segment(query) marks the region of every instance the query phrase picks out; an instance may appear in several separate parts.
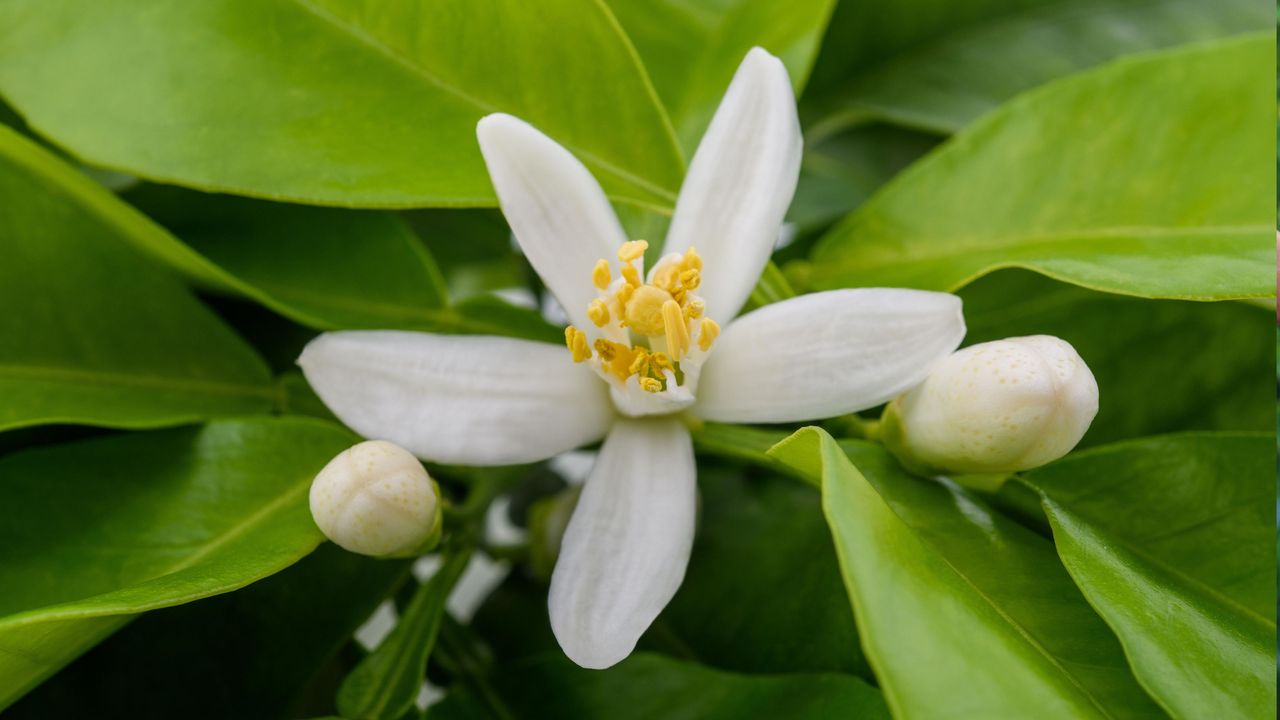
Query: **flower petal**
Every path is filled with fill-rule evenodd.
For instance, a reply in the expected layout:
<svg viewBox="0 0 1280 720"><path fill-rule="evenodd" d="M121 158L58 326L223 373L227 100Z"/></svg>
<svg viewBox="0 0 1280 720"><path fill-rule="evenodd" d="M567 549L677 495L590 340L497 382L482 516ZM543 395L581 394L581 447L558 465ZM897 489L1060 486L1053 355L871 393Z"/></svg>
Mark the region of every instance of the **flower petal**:
<svg viewBox="0 0 1280 720"><path fill-rule="evenodd" d="M694 412L704 419L734 422L788 422L829 417L877 406L923 381L932 366L956 349L965 334L960 298L950 294L915 290L864 288L815 293L768 305L735 320L716 342L703 371Z"/></svg>
<svg viewBox="0 0 1280 720"><path fill-rule="evenodd" d="M599 670L623 660L675 593L683 579L694 536L696 498L694 457L689 433L678 420L666 419L619 420L607 437L566 530L550 586L549 607L552 628L564 652L578 665Z"/></svg>
<svg viewBox="0 0 1280 720"><path fill-rule="evenodd" d="M776 242L782 222L796 188L802 152L802 138L792 89L784 64L761 48L752 48L739 67L696 152L682 187L666 241L665 253L682 252L694 245L706 264L698 294L706 301L708 315L721 324L735 316L754 288Z"/></svg>
<svg viewBox="0 0 1280 720"><path fill-rule="evenodd" d="M476 127L479 144L504 215L528 260L576 325L590 327L585 308L598 294L591 281L591 270L600 258L612 260L626 235L596 179L570 152L522 120L506 114L491 114L481 119Z"/></svg>
<svg viewBox="0 0 1280 720"><path fill-rule="evenodd" d="M424 459L442 463L474 465L502 465L541 460L599 439L607 432L614 415L605 384L586 367L573 364L567 350L560 346L518 339L484 336L451 336L399 331L349 331L325 333L308 344L298 361L308 381L327 406L347 425L366 438L392 441Z"/></svg>

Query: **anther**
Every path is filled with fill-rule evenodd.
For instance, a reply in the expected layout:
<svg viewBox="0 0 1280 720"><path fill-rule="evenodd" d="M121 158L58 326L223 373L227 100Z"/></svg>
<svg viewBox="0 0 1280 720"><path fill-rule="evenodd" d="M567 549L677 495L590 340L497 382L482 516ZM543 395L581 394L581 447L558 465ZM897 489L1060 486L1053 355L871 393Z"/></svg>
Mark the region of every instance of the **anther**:
<svg viewBox="0 0 1280 720"><path fill-rule="evenodd" d="M700 271L703 267L703 262L701 258L698 254L695 248L691 246L684 254L681 260L681 265L682 269L692 269Z"/></svg>
<svg viewBox="0 0 1280 720"><path fill-rule="evenodd" d="M689 334L680 305L674 300L668 300L662 307L663 320L668 352L671 357L678 360L687 352L689 345Z"/></svg>
<svg viewBox="0 0 1280 720"><path fill-rule="evenodd" d="M592 272L592 281L594 286L600 290L606 290L612 280L610 267L608 261L601 259L597 261Z"/></svg>
<svg viewBox="0 0 1280 720"><path fill-rule="evenodd" d="M609 341L603 338L597 338L593 345L598 356L605 362L609 362L613 360L616 354L612 345Z"/></svg>
<svg viewBox="0 0 1280 720"><path fill-rule="evenodd" d="M630 374L643 375L647 372L650 360L648 352L641 347L637 347L635 357L628 369Z"/></svg>
<svg viewBox="0 0 1280 720"><path fill-rule="evenodd" d="M681 272L680 277L682 287L688 290L695 290L700 284L700 271L692 268Z"/></svg>
<svg viewBox="0 0 1280 720"><path fill-rule="evenodd" d="M591 357L591 353L585 333L572 326L568 326L565 330L565 334L566 344L572 355L573 361L577 363L583 362Z"/></svg>
<svg viewBox="0 0 1280 720"><path fill-rule="evenodd" d="M701 317L705 311L705 302L699 298L692 298L684 308L684 313L687 318L691 320L695 320Z"/></svg>
<svg viewBox="0 0 1280 720"><path fill-rule="evenodd" d="M662 383L656 379L648 377L639 378L639 386L645 391L651 393L656 393L662 390Z"/></svg>
<svg viewBox="0 0 1280 720"><path fill-rule="evenodd" d="M640 287L643 284L639 276L638 270L632 265L627 264L622 266L621 273L631 287L636 288Z"/></svg>
<svg viewBox="0 0 1280 720"><path fill-rule="evenodd" d="M709 318L703 318L700 325L700 329L698 339L698 344L700 349L705 352L709 350L712 344L720 333L720 328L716 322Z"/></svg>
<svg viewBox="0 0 1280 720"><path fill-rule="evenodd" d="M637 240L622 243L618 251L618 259L624 263L629 263L634 260L643 256L648 247L648 242L644 240Z"/></svg>
<svg viewBox="0 0 1280 720"><path fill-rule="evenodd" d="M588 318L598 327L603 327L610 321L610 313L604 300L600 299L594 299L589 305L587 309Z"/></svg>

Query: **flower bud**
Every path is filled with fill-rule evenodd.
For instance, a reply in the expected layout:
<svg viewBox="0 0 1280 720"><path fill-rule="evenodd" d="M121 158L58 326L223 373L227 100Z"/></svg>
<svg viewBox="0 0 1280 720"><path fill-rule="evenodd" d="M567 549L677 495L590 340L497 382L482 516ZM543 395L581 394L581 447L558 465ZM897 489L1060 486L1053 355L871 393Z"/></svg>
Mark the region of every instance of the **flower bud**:
<svg viewBox="0 0 1280 720"><path fill-rule="evenodd" d="M439 538L442 516L438 489L422 465L412 454L396 445L383 441L366 441L351 447L334 458L316 476L310 490L310 507L313 518L326 537L348 551L376 557L404 557L416 555L428 549Z"/></svg>
<svg viewBox="0 0 1280 720"><path fill-rule="evenodd" d="M922 384L891 402L885 412L881 432L887 446L911 469L926 473L1005 473L1035 468L1062 457L1080 441L1098 411L1098 388L1091 371L1069 343L1053 336L1037 335L988 342L962 349L940 362Z"/></svg>

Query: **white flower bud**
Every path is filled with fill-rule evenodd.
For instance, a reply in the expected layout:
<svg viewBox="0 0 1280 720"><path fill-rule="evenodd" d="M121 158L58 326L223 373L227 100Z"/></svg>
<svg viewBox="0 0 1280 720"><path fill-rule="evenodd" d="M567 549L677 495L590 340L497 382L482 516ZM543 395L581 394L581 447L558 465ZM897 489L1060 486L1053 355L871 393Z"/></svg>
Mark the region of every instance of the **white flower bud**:
<svg viewBox="0 0 1280 720"><path fill-rule="evenodd" d="M310 493L310 507L313 518L326 537L348 551L376 557L411 556L425 550L440 535L441 513L438 489L420 462L406 450L386 441L368 441L356 445L338 455L321 470L313 482Z"/></svg>
<svg viewBox="0 0 1280 720"><path fill-rule="evenodd" d="M885 443L909 466L923 471L965 473L1005 473L1035 468L1062 457L1080 441L1098 411L1098 388L1091 371L1069 343L1053 336L1037 335L988 342L962 349L940 362L921 385L894 400L886 410L883 428Z"/></svg>

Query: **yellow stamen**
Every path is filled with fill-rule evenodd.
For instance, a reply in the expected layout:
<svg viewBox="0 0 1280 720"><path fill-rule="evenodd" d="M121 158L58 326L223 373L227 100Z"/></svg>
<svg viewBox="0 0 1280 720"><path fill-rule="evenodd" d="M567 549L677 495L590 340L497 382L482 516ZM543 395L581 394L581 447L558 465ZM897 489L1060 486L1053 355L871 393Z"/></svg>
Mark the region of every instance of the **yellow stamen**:
<svg viewBox="0 0 1280 720"><path fill-rule="evenodd" d="M597 338L593 345L598 356L605 362L611 362L616 356L613 343L603 338Z"/></svg>
<svg viewBox="0 0 1280 720"><path fill-rule="evenodd" d="M664 335L664 304L673 301L671 295L662 289L649 285L644 285L634 289L625 304L625 324L641 335L650 337Z"/></svg>
<svg viewBox="0 0 1280 720"><path fill-rule="evenodd" d="M673 370L674 366L666 353L656 352L649 355L651 367L656 373L660 373L665 370Z"/></svg>
<svg viewBox="0 0 1280 720"><path fill-rule="evenodd" d="M686 317L691 320L695 320L701 317L705 311L705 302L699 298L695 298L688 303L684 308L684 312Z"/></svg>
<svg viewBox="0 0 1280 720"><path fill-rule="evenodd" d="M628 369L630 374L643 375L648 372L649 360L649 354L643 347L635 347L635 356Z"/></svg>
<svg viewBox="0 0 1280 720"><path fill-rule="evenodd" d="M604 300L600 299L595 299L589 305L587 311L588 316L593 323L598 327L603 327L610 321L610 314L607 306Z"/></svg>
<svg viewBox="0 0 1280 720"><path fill-rule="evenodd" d="M703 267L703 262L695 248L691 246L684 254L681 260L681 265L682 269L692 269L700 271Z"/></svg>
<svg viewBox="0 0 1280 720"><path fill-rule="evenodd" d="M624 263L629 263L634 260L643 256L648 247L648 242L644 240L637 240L623 243L618 250L618 259Z"/></svg>
<svg viewBox="0 0 1280 720"><path fill-rule="evenodd" d="M681 272L680 277L682 287L687 290L695 290L700 284L700 271L692 268Z"/></svg>
<svg viewBox="0 0 1280 720"><path fill-rule="evenodd" d="M594 286L600 290L606 290L612 280L610 267L608 262L604 259L600 259L593 268L592 275L592 281Z"/></svg>
<svg viewBox="0 0 1280 720"><path fill-rule="evenodd" d="M634 265L627 264L622 266L621 273L631 287L638 288L643 285L638 272Z"/></svg>
<svg viewBox="0 0 1280 720"><path fill-rule="evenodd" d="M566 344L572 355L573 361L577 363L583 362L590 358L592 354L588 345L585 333L572 326L568 326L565 330L565 334Z"/></svg>
<svg viewBox="0 0 1280 720"><path fill-rule="evenodd" d="M689 347L689 333L679 304L674 300L668 300L662 307L662 314L668 352L671 358L678 360L685 355Z"/></svg>
<svg viewBox="0 0 1280 720"><path fill-rule="evenodd" d="M699 348L703 351L708 351L713 343L720 333L720 328L717 323L709 318L702 318L698 339Z"/></svg>
<svg viewBox="0 0 1280 720"><path fill-rule="evenodd" d="M639 378L639 384L642 389L650 393L656 393L662 390L662 383L656 379L647 377Z"/></svg>
<svg viewBox="0 0 1280 720"><path fill-rule="evenodd" d="M652 277L651 284L665 290L669 293L676 289L676 280L679 270L678 263L672 262L666 262L659 266Z"/></svg>

